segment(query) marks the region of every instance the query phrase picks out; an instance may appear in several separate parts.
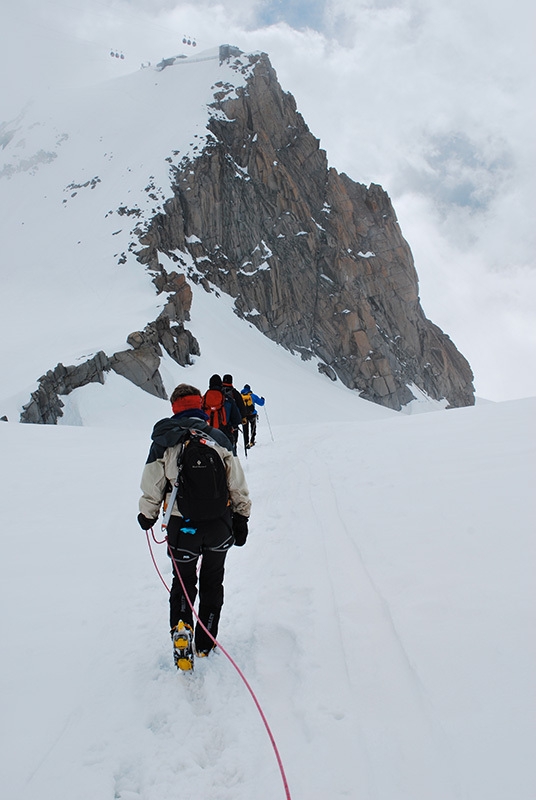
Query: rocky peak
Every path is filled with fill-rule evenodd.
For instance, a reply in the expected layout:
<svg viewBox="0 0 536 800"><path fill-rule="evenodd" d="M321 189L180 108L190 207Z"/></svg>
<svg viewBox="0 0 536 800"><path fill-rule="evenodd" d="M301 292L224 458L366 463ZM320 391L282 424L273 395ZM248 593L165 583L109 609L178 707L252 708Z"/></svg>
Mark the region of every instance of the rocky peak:
<svg viewBox="0 0 536 800"><path fill-rule="evenodd" d="M474 404L473 376L469 365L445 333L426 318L419 302L418 281L410 248L402 235L390 199L380 185L365 186L329 167L325 153L297 110L293 96L283 91L266 54L243 55L237 48L221 46L218 61L228 67L211 88L212 97L204 142L177 162L177 149L168 154L170 186L146 187L167 200L150 213L118 204L116 214L136 218L128 249L148 271L158 292L168 295L161 314L143 329L124 336L130 349L109 355L101 351L84 363L65 367L62 363L42 376L21 416L21 421L54 423L62 413L62 396L92 381L104 382L104 373L112 369L155 396L166 397L159 369L163 347L179 365L191 364L191 355L200 355L198 343L187 329L192 296L189 281L199 283L208 291L218 289L234 297L235 312L279 344L305 359L316 358L319 371L359 392L362 397L397 410L411 401L413 384L435 399L446 399L452 407ZM181 69L175 57L159 64L157 69ZM168 273L159 260L164 253L177 267ZM235 70L238 80L230 80Z"/></svg>
<svg viewBox="0 0 536 800"><path fill-rule="evenodd" d="M201 155L174 171L173 197L165 205L165 211L154 218L140 240L144 247L137 255L152 270L159 271L158 253L163 252L181 263L181 252L192 255L196 267L188 275L197 282L204 279L234 297L236 311L276 342L306 358L320 358L319 369L373 401L397 410L413 398L408 385L414 384L435 399L445 398L453 407L474 404L472 369L447 336L425 317L419 301L417 277L410 248L401 233L391 201L380 185L363 186L328 166L326 155L298 112L293 96L282 91L266 53L249 57L253 67L243 90L223 83L214 86L213 114L209 123L210 135ZM237 69L243 68L243 59L236 59Z"/></svg>

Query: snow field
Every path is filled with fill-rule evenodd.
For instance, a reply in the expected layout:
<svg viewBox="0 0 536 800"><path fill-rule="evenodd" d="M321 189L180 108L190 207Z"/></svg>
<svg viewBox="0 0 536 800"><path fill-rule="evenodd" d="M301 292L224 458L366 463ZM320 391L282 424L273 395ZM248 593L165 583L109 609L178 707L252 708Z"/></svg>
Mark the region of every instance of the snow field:
<svg viewBox="0 0 536 800"><path fill-rule="evenodd" d="M261 414L258 444L243 461L254 505L247 545L228 554L220 641L243 670L260 701L280 750L293 799L348 798L415 800L473 798L530 800L535 779L529 749L534 738L531 659L532 587L531 488L534 482L534 399L433 414L353 422L273 426L274 442ZM6 795L18 799L59 797L170 800L181 793L218 800L272 799L285 796L277 764L260 716L240 678L221 652L198 662L194 676L179 676L173 668L167 621L167 594L152 565L144 536L135 523L139 480L148 445L148 430L1 425L0 435L8 469L1 480L5 511L1 581L5 614L2 640L3 770ZM171 574L163 546L153 546L167 581Z"/></svg>

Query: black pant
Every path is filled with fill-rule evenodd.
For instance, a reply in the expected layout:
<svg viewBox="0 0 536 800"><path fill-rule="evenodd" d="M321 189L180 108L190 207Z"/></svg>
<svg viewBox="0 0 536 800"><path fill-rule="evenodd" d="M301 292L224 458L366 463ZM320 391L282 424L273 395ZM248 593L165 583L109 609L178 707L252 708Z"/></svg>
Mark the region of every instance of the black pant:
<svg viewBox="0 0 536 800"><path fill-rule="evenodd" d="M170 627L174 628L180 619L193 627L193 614L178 577L177 570L180 574L191 603L194 604L197 594L197 567L199 559L202 555L201 566L199 572L199 607L198 612L200 620L214 638L217 634L221 610L224 598L223 580L224 576L224 565L227 552L234 542L230 511L220 519L194 523L185 521L179 517L172 516L169 522L167 532L168 546L173 557L173 579L170 595ZM201 625L197 624L195 628L195 645L197 650L210 650L213 646L213 641ZM194 533L186 532L190 528Z"/></svg>
<svg viewBox="0 0 536 800"><path fill-rule="evenodd" d="M238 427L232 431L232 439L233 455L237 456L237 452L239 433L239 429Z"/></svg>
<svg viewBox="0 0 536 800"><path fill-rule="evenodd" d="M248 443L254 444L255 442L257 421L257 415L251 415L246 418L246 422L244 425L244 432L245 444L247 447Z"/></svg>

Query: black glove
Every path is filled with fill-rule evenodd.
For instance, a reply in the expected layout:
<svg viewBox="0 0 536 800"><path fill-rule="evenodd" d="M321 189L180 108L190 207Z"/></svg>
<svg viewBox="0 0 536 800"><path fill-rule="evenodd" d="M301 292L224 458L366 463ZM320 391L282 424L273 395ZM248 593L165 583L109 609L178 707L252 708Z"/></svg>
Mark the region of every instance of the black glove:
<svg viewBox="0 0 536 800"><path fill-rule="evenodd" d="M143 515L144 514L139 513L137 519L138 522L141 528L146 531L153 527L156 523L158 519L149 519Z"/></svg>
<svg viewBox="0 0 536 800"><path fill-rule="evenodd" d="M248 534L248 518L234 511L232 518L232 530L235 541L235 545L240 547L245 544Z"/></svg>

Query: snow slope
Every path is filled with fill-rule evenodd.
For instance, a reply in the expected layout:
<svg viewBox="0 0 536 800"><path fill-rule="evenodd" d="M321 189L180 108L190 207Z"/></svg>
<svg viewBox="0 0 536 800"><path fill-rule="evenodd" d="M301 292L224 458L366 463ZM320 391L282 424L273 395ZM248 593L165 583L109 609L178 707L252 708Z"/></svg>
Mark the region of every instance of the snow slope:
<svg viewBox="0 0 536 800"><path fill-rule="evenodd" d="M246 674L266 714L281 753L293 800L331 798L370 800L532 799L536 788L534 769L533 504L536 399L430 414L340 421L319 411L317 422L273 423L262 414L258 444L244 464L254 502L247 546L229 553L220 640ZM0 425L3 508L1 586L3 607L1 750L3 794L15 800L71 798L78 800L172 800L180 796L225 800L274 800L285 795L275 758L260 717L241 679L221 652L198 664L193 678L174 672L167 629L167 594L152 565L144 535L135 522L139 480L148 445L148 409L140 405L140 427L96 427ZM168 582L170 572L162 545L155 555ZM287 391L299 394L303 376L297 369ZM269 415L281 415L267 393Z"/></svg>
<svg viewBox="0 0 536 800"><path fill-rule="evenodd" d="M206 53L205 60L187 59L161 71L147 68L107 83L77 91L52 92L22 112L16 120L0 125L0 233L3 243L0 304L0 360L3 368L0 413L16 419L40 376L59 363L74 364L101 349L109 354L125 348L128 333L142 328L157 316L163 297L157 298L150 276L135 258L141 244L132 232L162 209L164 201L172 196L170 170L184 158L195 154L207 135L208 104L214 101L215 82L223 81L230 86L244 85L248 69L238 72L225 62L220 66L217 49ZM14 346L25 356L14 358Z"/></svg>

